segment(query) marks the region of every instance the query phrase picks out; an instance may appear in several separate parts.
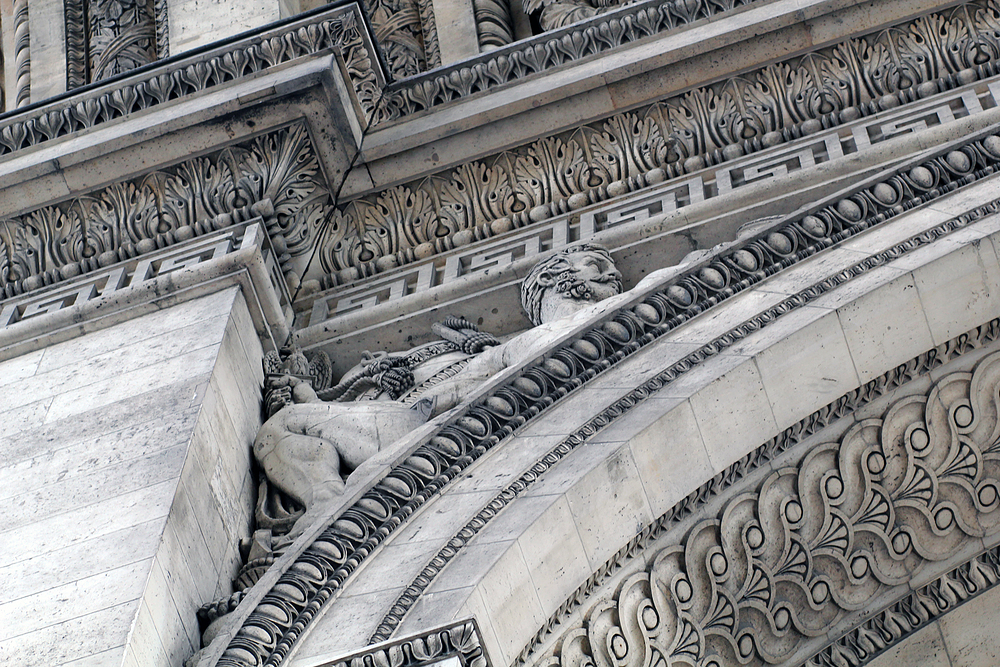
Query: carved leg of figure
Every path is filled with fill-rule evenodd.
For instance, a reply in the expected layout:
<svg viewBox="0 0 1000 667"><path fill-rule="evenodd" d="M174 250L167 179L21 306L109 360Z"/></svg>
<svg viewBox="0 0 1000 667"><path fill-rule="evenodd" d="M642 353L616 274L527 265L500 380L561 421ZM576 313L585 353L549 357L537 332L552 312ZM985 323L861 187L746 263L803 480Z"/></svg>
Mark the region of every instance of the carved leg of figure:
<svg viewBox="0 0 1000 667"><path fill-rule="evenodd" d="M328 514L332 504L338 502L345 488L344 473L352 471L373 455L403 437L426 421L433 406L432 401L422 401L412 408L394 402L340 403L311 402L286 406L265 423L254 442L253 451L269 480L277 487L305 506L306 513L297 520L288 537L295 537L318 517Z"/></svg>

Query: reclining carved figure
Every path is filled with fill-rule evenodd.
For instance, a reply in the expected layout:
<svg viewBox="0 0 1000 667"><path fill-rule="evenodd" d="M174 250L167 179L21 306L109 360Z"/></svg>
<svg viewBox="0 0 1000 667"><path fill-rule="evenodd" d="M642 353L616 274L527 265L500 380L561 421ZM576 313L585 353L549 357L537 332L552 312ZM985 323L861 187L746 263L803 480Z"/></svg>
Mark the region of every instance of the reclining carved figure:
<svg viewBox="0 0 1000 667"><path fill-rule="evenodd" d="M433 330L446 339L406 352L371 356L346 374L337 386L318 394L307 381L288 374L286 384L291 390L291 402L266 421L256 439L252 450L271 483L307 508L305 514L295 522L291 535L297 534L345 490L344 475L432 418L461 403L472 391L504 369L541 354L552 342L575 325L576 315L591 314L594 304L622 292L621 276L605 248L587 243L570 246L537 264L521 284L522 305L535 326L502 344L460 318L450 318ZM437 344L436 355L426 351Z"/></svg>

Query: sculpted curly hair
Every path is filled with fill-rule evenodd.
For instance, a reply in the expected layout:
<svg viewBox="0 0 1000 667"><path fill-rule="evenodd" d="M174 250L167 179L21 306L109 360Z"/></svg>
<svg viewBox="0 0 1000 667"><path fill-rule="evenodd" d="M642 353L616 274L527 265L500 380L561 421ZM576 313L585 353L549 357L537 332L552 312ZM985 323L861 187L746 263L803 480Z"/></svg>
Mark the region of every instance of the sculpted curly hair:
<svg viewBox="0 0 1000 667"><path fill-rule="evenodd" d="M523 309L535 326L541 324L541 302L546 289L553 288L560 293L565 293L571 298L579 300L588 300L592 299L590 285L577 277L579 270L568 261L568 257L580 253L593 253L599 255L613 265L613 261L608 250L601 245L586 242L570 245L535 265L521 283L521 301ZM595 279L599 282L615 282L618 292L622 291L621 275L615 271Z"/></svg>

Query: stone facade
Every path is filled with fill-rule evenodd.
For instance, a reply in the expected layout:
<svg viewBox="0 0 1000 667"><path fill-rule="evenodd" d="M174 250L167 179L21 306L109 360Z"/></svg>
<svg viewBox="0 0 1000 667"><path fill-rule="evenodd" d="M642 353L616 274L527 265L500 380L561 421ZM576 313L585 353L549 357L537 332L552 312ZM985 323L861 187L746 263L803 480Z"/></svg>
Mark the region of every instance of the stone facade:
<svg viewBox="0 0 1000 667"><path fill-rule="evenodd" d="M1000 4L898 0L871 5L839 0L686 1L363 0L327 5L307 0L0 0L0 483L8 517L0 532L0 657L20 665L242 667L753 665L996 665L1000 652L993 624L1000 558Z"/></svg>

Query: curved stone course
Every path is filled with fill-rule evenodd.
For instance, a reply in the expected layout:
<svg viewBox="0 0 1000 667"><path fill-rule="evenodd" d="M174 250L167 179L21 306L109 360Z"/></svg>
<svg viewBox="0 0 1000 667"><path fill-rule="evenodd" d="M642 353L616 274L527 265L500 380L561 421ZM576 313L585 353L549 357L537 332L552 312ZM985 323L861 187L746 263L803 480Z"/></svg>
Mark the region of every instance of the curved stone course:
<svg viewBox="0 0 1000 667"><path fill-rule="evenodd" d="M934 157L898 170L889 178L866 184L832 204L815 207L810 214L757 235L646 294L642 300L607 316L594 328L557 349L542 362L520 369L516 375L459 411L349 509L345 510L300 556L244 622L218 664L280 664L299 636L357 567L384 539L429 497L438 492L465 467L567 393L695 315L800 260L917 205L992 173L1000 153L1000 138L988 136L941 151ZM711 357L719 350L708 348L704 353Z"/></svg>

